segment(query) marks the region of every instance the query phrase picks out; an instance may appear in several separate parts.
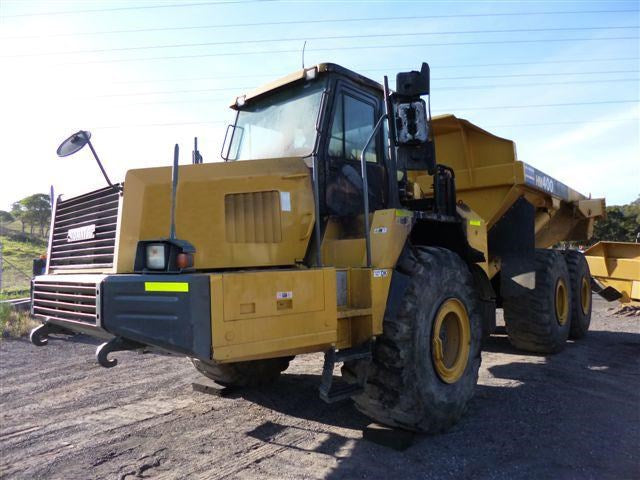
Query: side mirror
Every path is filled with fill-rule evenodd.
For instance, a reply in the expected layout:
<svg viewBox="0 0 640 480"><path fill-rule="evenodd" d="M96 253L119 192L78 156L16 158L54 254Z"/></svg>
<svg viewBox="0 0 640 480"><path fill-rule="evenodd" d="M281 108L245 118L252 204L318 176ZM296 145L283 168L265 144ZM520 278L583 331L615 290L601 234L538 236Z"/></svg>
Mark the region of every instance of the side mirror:
<svg viewBox="0 0 640 480"><path fill-rule="evenodd" d="M396 77L396 92L398 95L412 97L418 97L424 95L429 95L430 91L430 70L429 65L423 61L420 72L414 71L398 73Z"/></svg>
<svg viewBox="0 0 640 480"><path fill-rule="evenodd" d="M220 154L222 158L226 161L232 161L236 160L239 152L240 144L242 140L242 136L244 131L243 127L239 127L234 124L232 125L228 125L225 134L222 145ZM234 138L238 129L240 136L235 144L233 156L231 150L232 146L234 146Z"/></svg>
<svg viewBox="0 0 640 480"><path fill-rule="evenodd" d="M229 161L229 156L231 144L231 141L233 137L233 132L229 138L229 133L231 129L235 129L235 126L231 124L227 126L221 148L220 155L225 161Z"/></svg>
<svg viewBox="0 0 640 480"><path fill-rule="evenodd" d="M88 145L108 185L117 192L122 192L122 185L114 185L110 180L90 140L92 134L88 131L84 131L80 130L69 137L61 143L56 152L59 157L64 157L69 156L79 151L86 145Z"/></svg>
<svg viewBox="0 0 640 480"><path fill-rule="evenodd" d="M393 123L395 135L393 139L397 148L397 164L400 169L417 170L427 170L431 175L435 170L435 147L430 137L430 115L424 100L419 97L430 94L430 70L427 63L423 62L420 71L401 72L396 75L396 92L390 96L393 107Z"/></svg>
<svg viewBox="0 0 640 480"><path fill-rule="evenodd" d="M429 135L425 103L422 99L415 101L398 103L396 107L396 121L397 143L400 145L413 145L427 143Z"/></svg>
<svg viewBox="0 0 640 480"><path fill-rule="evenodd" d="M65 157L74 154L83 148L90 140L92 134L88 131L82 131L82 130L75 133L62 142L58 148L56 152L59 157Z"/></svg>

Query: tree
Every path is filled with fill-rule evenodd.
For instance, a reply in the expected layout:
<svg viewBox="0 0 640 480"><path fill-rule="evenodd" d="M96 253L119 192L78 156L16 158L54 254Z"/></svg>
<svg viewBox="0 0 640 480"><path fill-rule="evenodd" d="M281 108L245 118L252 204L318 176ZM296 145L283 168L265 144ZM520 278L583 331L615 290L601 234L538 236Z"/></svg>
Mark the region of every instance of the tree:
<svg viewBox="0 0 640 480"><path fill-rule="evenodd" d="M594 229L594 234L592 240L594 243L601 240L631 242L635 242L640 231L640 195L636 200L627 205L606 207L607 218L596 222Z"/></svg>
<svg viewBox="0 0 640 480"><path fill-rule="evenodd" d="M12 216L10 212L2 210L0 210L0 224L13 222L15 220L13 216Z"/></svg>
<svg viewBox="0 0 640 480"><path fill-rule="evenodd" d="M9 223L14 221L14 217L9 212L2 210L0 210L0 234L2 233L3 229L3 227L2 229L4 223Z"/></svg>
<svg viewBox="0 0 640 480"><path fill-rule="evenodd" d="M25 219L30 224L31 230L32 235L35 224L39 226L41 236L44 236L44 228L49 223L51 214L51 208L49 196L46 194L34 194L19 200L25 210Z"/></svg>
<svg viewBox="0 0 640 480"><path fill-rule="evenodd" d="M40 235L45 236L45 227L49 224L51 213L51 208L49 196L45 194L34 194L17 201L12 204L11 214L13 218L21 222L22 232L24 235L27 224L30 228L30 233L33 234L36 226L40 227Z"/></svg>
<svg viewBox="0 0 640 480"><path fill-rule="evenodd" d="M25 234L26 214L26 210L20 201L12 203L11 210L11 215L17 220L21 222L22 233Z"/></svg>

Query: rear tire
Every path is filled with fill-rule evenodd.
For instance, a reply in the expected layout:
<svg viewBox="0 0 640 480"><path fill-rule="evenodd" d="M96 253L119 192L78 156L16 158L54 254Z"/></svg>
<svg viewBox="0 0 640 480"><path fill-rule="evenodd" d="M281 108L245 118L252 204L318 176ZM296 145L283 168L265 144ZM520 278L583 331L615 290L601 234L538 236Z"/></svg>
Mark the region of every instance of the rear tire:
<svg viewBox="0 0 640 480"><path fill-rule="evenodd" d="M431 433L444 431L456 423L465 412L478 378L482 331L482 321L473 279L468 267L458 255L445 249L432 247L405 248L395 271L410 278L395 317L385 316L382 334L376 340L363 394L354 398L356 406L363 413L381 423L410 430ZM343 368L348 379L359 376L363 367L362 363L350 362Z"/></svg>
<svg viewBox="0 0 640 480"><path fill-rule="evenodd" d="M592 305L591 278L588 264L583 254L576 250L568 250L563 252L568 267L571 293L571 320L569 337L573 339L580 339L584 337L589 329L591 317Z"/></svg>
<svg viewBox="0 0 640 480"><path fill-rule="evenodd" d="M219 363L212 360L208 361L199 360L201 359L190 358L191 362L198 371L205 376L224 386L251 387L261 386L272 383L276 380L282 372L288 368L290 360L294 357L283 357L270 359L230 363Z"/></svg>
<svg viewBox="0 0 640 480"><path fill-rule="evenodd" d="M571 319L570 309L571 301L571 293L569 273L564 257L558 252L553 250L537 249L535 253L535 288L515 297L507 297L503 298L504 317L509 341L514 347L527 351L541 353L554 353L563 349L569 334Z"/></svg>

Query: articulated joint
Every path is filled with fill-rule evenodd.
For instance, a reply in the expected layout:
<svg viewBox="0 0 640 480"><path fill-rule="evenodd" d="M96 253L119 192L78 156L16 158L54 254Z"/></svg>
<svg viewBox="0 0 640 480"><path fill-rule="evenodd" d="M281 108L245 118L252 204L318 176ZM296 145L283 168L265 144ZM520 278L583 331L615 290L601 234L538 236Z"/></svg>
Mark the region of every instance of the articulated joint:
<svg viewBox="0 0 640 480"><path fill-rule="evenodd" d="M108 342L101 344L96 351L96 361L103 367L108 368L115 367L118 363L117 359L109 359L108 355L113 352L135 350L145 348L145 345L120 337L116 337Z"/></svg>
<svg viewBox="0 0 640 480"><path fill-rule="evenodd" d="M73 334L73 332L55 324L49 323L45 323L31 330L29 337L30 341L36 346L43 346L48 344L48 338L47 338L49 334L65 334L69 335Z"/></svg>

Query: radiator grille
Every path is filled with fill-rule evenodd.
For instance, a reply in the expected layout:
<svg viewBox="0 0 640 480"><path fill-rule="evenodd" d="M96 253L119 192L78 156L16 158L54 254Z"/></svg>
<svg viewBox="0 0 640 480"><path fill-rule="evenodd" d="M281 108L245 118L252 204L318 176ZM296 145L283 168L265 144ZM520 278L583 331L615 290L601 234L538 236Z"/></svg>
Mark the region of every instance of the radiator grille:
<svg viewBox="0 0 640 480"><path fill-rule="evenodd" d="M281 222L280 195L278 191L267 191L263 192L256 192L229 194L225 195L225 216L226 238L227 242L238 243L274 243L281 242L282 238Z"/></svg>
<svg viewBox="0 0 640 480"><path fill-rule="evenodd" d="M113 189L108 187L66 200L57 202L55 213L49 264L50 270L80 269L92 268L97 269L107 269L113 266L115 243L120 195Z"/></svg>
<svg viewBox="0 0 640 480"><path fill-rule="evenodd" d="M33 285L33 294L32 311L34 316L46 320L50 319L77 322L96 325L97 321L97 287L96 283L79 282L53 281L39 281L35 279Z"/></svg>

